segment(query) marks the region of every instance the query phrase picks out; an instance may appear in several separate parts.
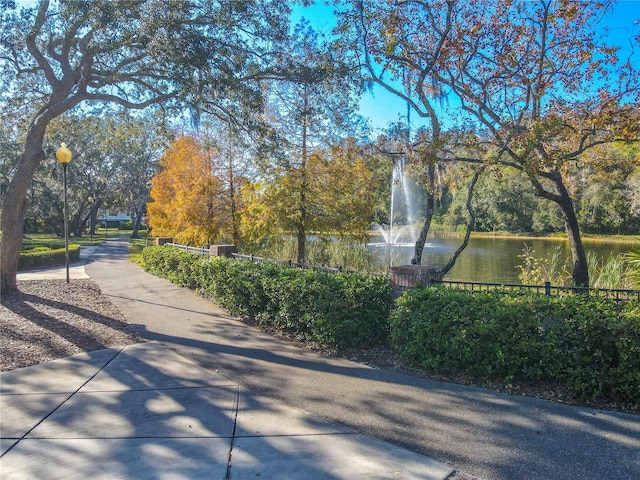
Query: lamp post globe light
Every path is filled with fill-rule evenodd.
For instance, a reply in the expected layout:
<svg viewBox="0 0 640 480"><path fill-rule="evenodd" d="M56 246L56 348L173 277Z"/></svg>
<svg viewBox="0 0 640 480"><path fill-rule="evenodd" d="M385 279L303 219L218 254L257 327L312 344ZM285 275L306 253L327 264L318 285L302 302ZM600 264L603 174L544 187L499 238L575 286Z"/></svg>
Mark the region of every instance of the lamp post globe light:
<svg viewBox="0 0 640 480"><path fill-rule="evenodd" d="M63 167L63 186L64 208L64 228L65 250L66 283L69 283L69 259L68 236L67 188L67 167L72 158L72 152L67 147L64 141L56 151L56 156L57 160Z"/></svg>

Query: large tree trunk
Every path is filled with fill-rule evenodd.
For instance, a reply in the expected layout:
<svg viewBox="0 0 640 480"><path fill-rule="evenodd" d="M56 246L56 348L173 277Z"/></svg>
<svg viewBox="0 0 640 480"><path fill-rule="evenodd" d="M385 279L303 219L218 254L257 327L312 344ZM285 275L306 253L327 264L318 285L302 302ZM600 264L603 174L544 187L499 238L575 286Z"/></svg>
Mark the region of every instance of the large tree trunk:
<svg viewBox="0 0 640 480"><path fill-rule="evenodd" d="M306 151L305 153L305 159L302 164L301 169L301 185L299 201L299 208L298 213L300 218L297 227L297 263L306 263L306 257L307 211L306 190L307 186L306 171Z"/></svg>
<svg viewBox="0 0 640 480"><path fill-rule="evenodd" d="M232 158L229 157L228 167L229 193L229 198L230 216L232 235L233 243L236 247L240 247L240 230L239 226L240 220L236 198L236 186Z"/></svg>
<svg viewBox="0 0 640 480"><path fill-rule="evenodd" d="M134 212L132 219L132 233L131 238L135 238L135 239L139 238L139 232L142 222L144 214L144 205L140 205Z"/></svg>
<svg viewBox="0 0 640 480"><path fill-rule="evenodd" d="M89 210L89 213L83 217L79 217L74 233L74 237L79 238L83 236L85 230L90 219L91 212Z"/></svg>
<svg viewBox="0 0 640 480"><path fill-rule="evenodd" d="M573 206L573 202L564 188L561 197L562 201L558 203L563 213L565 224L565 230L567 234L572 255L573 266L572 269L572 278L574 286L581 287L589 287L589 276L587 258L581 238L577 217Z"/></svg>
<svg viewBox="0 0 640 480"><path fill-rule="evenodd" d="M414 255L411 264L421 265L422 255L433 216L435 205L434 185L435 173L435 166L429 164L427 171L427 188L426 215L421 230L415 245Z"/></svg>
<svg viewBox="0 0 640 480"><path fill-rule="evenodd" d="M299 216L300 217L297 230L297 263L306 263L306 246L307 212L307 202L306 198L307 188L307 154L308 156L307 147L308 119L306 114L308 106L308 100L306 87L305 85L304 102L302 125L302 149L301 154L300 177Z"/></svg>
<svg viewBox="0 0 640 480"><path fill-rule="evenodd" d="M84 204L82 204L76 214L71 217L69 221L70 222L69 227L69 232L73 231L74 237L82 237L87 224L88 216L82 217L81 213L84 209Z"/></svg>
<svg viewBox="0 0 640 480"><path fill-rule="evenodd" d="M557 204L560 208L562 212L565 224L565 230L567 234L572 255L573 264L572 271L572 281L574 286L581 287L589 287L589 276L587 258L581 238L579 226L572 200L565 186L561 175L557 170L546 175L546 178L552 181L556 187L557 193L553 193L546 191L535 177L530 177L538 196L545 198Z"/></svg>
<svg viewBox="0 0 640 480"><path fill-rule="evenodd" d="M17 290L16 276L19 258L23 237L25 206L26 194L36 169L45 156L42 148L45 131L48 123L42 116L38 116L30 126L25 143L25 147L22 157L5 193L0 220L0 227L2 231L2 241L0 249L0 291L4 294Z"/></svg>
<svg viewBox="0 0 640 480"><path fill-rule="evenodd" d="M306 259L306 234L303 228L298 230L297 235L297 256L296 263L305 263Z"/></svg>
<svg viewBox="0 0 640 480"><path fill-rule="evenodd" d="M90 214L90 232L89 232L92 236L96 234L96 230L97 224L96 226L97 215L100 207L102 203L102 199L98 199L91 205Z"/></svg>

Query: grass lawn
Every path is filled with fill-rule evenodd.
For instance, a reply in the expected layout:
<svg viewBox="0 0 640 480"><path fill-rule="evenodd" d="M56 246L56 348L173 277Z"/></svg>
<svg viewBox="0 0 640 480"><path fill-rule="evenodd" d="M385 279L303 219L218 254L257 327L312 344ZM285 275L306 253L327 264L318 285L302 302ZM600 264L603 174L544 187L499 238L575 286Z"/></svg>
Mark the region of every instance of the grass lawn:
<svg viewBox="0 0 640 480"><path fill-rule="evenodd" d="M55 249L64 248L64 239L54 234L26 234L23 239L22 247L22 251L31 250L38 247L45 247L51 249ZM130 248L129 249L129 257L130 261L140 264L142 263L142 250L148 245L150 241L145 230L140 230L138 239L129 239ZM101 245L104 241L108 233L111 237L114 233L114 229L107 230L98 228L93 236L73 237L69 237L69 245L77 244L81 246ZM118 231L119 234L131 234L127 231Z"/></svg>
<svg viewBox="0 0 640 480"><path fill-rule="evenodd" d="M131 238L129 240L129 257L130 261L140 265L142 264L142 252L144 248L152 243L148 236L146 231L139 231L139 238L135 239Z"/></svg>
<svg viewBox="0 0 640 480"><path fill-rule="evenodd" d="M22 243L22 250L29 250L38 247L47 247L52 249L63 248L65 244L64 239L54 234L25 234ZM69 239L69 245L77 244L83 246L97 245L102 244L105 238L105 229L97 229L96 233L92 237L88 235L81 237L75 237L71 236Z"/></svg>

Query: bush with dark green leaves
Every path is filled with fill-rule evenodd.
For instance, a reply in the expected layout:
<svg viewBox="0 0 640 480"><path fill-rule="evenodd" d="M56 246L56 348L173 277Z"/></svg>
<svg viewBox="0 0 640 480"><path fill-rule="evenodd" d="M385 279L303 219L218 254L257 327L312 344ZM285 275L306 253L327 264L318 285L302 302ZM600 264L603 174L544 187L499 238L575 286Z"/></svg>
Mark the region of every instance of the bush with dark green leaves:
<svg viewBox="0 0 640 480"><path fill-rule="evenodd" d="M387 279L356 274L332 274L310 270L298 269L271 263L258 263L221 257L211 258L189 253L170 247L154 246L144 249L143 257L145 268L152 273L166 278L179 285L196 289L202 294L214 300L232 313L254 318L261 324L305 339L340 348L375 344L387 340L389 331L388 322L391 303L390 287Z"/></svg>
<svg viewBox="0 0 640 480"><path fill-rule="evenodd" d="M582 295L552 297L530 294L496 292L469 292L439 287L428 287L407 292L397 302L397 307L391 315L391 340L394 350L409 364L434 373L455 374L463 373L474 379L513 382L559 382L568 386L574 396L581 399L614 398L640 405L640 305L631 301L619 307L614 301Z"/></svg>
<svg viewBox="0 0 640 480"><path fill-rule="evenodd" d="M173 248L158 246L154 246L143 249L143 260L145 269L155 275L165 278L178 285L194 289L198 287L198 281L199 263L201 260L201 256L197 254L186 252Z"/></svg>
<svg viewBox="0 0 640 480"><path fill-rule="evenodd" d="M21 252L19 257L18 270L24 270L41 267L49 266L64 265L66 262L65 248L51 248L44 246L39 246ZM68 246L69 252L69 261L74 262L79 260L80 246L76 244L73 244Z"/></svg>
<svg viewBox="0 0 640 480"><path fill-rule="evenodd" d="M270 277L281 275L282 267L273 264L252 262L232 259L224 257L203 258L199 272L199 290L201 294L213 299L232 313L252 318L256 318L270 308L268 299L264 292L264 284Z"/></svg>
<svg viewBox="0 0 640 480"><path fill-rule="evenodd" d="M389 335L395 352L408 364L434 373L465 374L473 379L502 381L506 384L539 382L566 384L575 398L587 399L608 398L640 405L640 305L638 301L617 305L614 301L582 295L551 297L534 294L499 292L468 292L440 287L419 288L405 293L398 301L392 313L389 285L385 278L348 274L336 275L267 263L257 263L219 257L211 258L184 252L171 247L155 246L143 250L145 269L183 286L196 289L233 313L252 317L262 324L305 339L336 347L369 346L385 340Z"/></svg>
<svg viewBox="0 0 640 480"><path fill-rule="evenodd" d="M388 318L391 306L391 299L388 281L384 279L364 276L357 274L335 274L284 267L280 267L280 274L267 277L262 283L262 288L267 301L266 309L257 318L262 323L268 323L283 331L294 333L306 339L340 347L347 347L378 344L388 338Z"/></svg>

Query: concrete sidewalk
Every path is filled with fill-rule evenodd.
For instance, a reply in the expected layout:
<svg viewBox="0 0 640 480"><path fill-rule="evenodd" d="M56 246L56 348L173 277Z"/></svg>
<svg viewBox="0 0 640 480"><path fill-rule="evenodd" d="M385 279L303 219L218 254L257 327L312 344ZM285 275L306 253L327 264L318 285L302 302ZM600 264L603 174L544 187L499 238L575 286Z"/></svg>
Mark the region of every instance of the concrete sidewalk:
<svg viewBox="0 0 640 480"><path fill-rule="evenodd" d="M157 342L148 342L123 348L96 351L1 374L0 417L0 479L203 479L355 479L444 479L452 472L450 467L389 443L362 435L345 426L322 419L261 396L209 370L204 369Z"/></svg>
<svg viewBox="0 0 640 480"><path fill-rule="evenodd" d="M51 267L31 270L19 271L17 275L17 280L33 280L56 279L66 279L66 266L55 266ZM100 246L99 244L94 246L82 246L80 249L79 261L69 264L69 279L86 279L90 278L86 272L84 267L91 257Z"/></svg>
<svg viewBox="0 0 640 480"><path fill-rule="evenodd" d="M533 480L546 479L621 480L640 479L640 416L565 405L533 398L503 394L488 390L435 381L389 369L379 369L340 358L321 355L278 339L246 324L193 292L147 273L129 261L127 238L111 238L94 251L84 268L86 273L121 311L138 333L205 369L203 375L221 376L230 385L238 385L238 391L257 395L257 401L303 415L314 423L323 419L331 425L343 425L367 436L375 443L384 439L382 451L396 444L422 455L426 466L433 464L427 459L436 459L445 470L451 465L461 478L479 478L483 480ZM381 473L363 478L402 478ZM302 458L319 452L311 449L299 451ZM351 458L351 446L343 451L344 458ZM288 413L275 420L276 425L292 414ZM316 478L302 475L292 478Z"/></svg>

